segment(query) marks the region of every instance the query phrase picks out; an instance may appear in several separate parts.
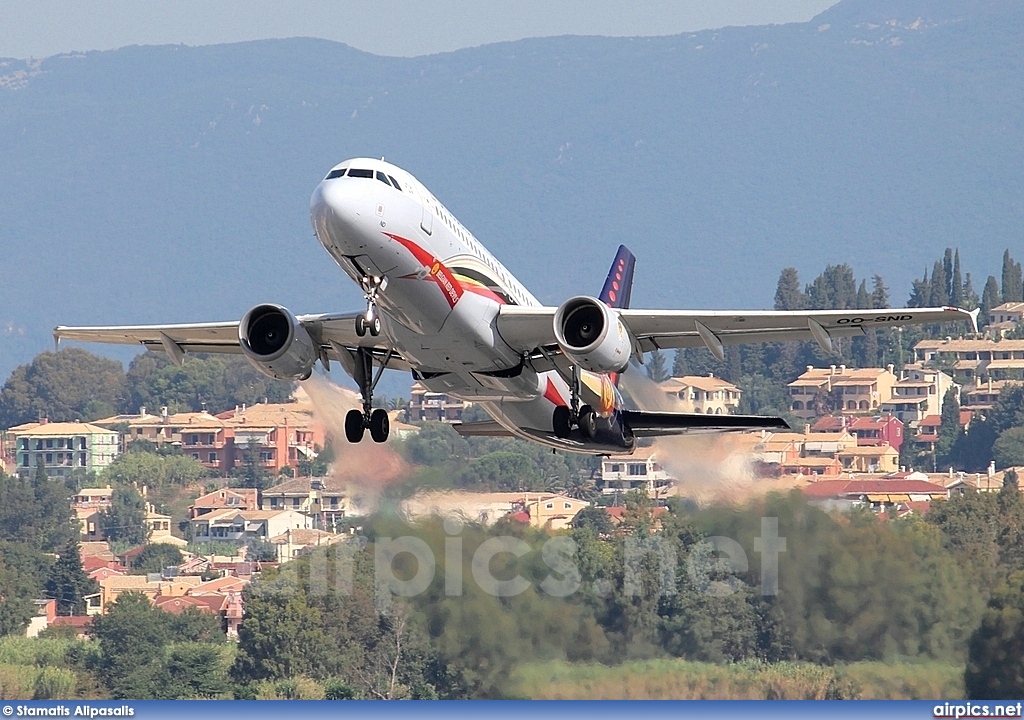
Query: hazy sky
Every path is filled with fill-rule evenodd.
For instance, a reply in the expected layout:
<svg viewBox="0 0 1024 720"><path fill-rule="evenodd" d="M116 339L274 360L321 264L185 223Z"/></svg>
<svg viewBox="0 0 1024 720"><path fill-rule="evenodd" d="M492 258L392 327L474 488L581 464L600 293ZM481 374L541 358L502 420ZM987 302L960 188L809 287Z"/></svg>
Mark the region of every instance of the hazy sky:
<svg viewBox="0 0 1024 720"><path fill-rule="evenodd" d="M561 34L626 36L637 35L664 35L714 27L806 21L832 4L835 0L569 0L294 0L288 3L263 0L0 0L0 57L42 57L65 52L116 48L136 44L175 44L200 45L269 38L308 36L340 41L375 54L407 56L434 53L500 41Z"/></svg>

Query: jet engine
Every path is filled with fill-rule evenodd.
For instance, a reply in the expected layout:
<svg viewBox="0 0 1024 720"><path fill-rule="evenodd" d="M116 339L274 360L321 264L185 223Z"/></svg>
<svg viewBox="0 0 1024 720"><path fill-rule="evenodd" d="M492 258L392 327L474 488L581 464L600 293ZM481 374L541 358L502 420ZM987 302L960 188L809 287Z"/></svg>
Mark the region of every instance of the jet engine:
<svg viewBox="0 0 1024 720"><path fill-rule="evenodd" d="M241 319L238 330L240 345L243 353L253 366L269 377L281 380L304 380L309 377L318 355L313 341L306 329L289 310L277 304L261 304L249 310Z"/></svg>
<svg viewBox="0 0 1024 720"><path fill-rule="evenodd" d="M617 315L606 305L598 299L587 296L576 296L565 301L557 310L554 317L554 331L555 337L565 356L581 368L598 373L621 372L627 367L632 351L630 336Z"/></svg>

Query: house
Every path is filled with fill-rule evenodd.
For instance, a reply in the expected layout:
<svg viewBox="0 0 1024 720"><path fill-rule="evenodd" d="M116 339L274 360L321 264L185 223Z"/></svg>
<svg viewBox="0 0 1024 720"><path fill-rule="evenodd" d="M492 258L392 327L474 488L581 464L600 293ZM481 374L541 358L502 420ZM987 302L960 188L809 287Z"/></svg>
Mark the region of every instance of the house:
<svg viewBox="0 0 1024 720"><path fill-rule="evenodd" d="M283 533L269 539L269 542L277 547L277 562L286 562L309 552L318 547L326 547L344 540L349 536L316 529L299 529L293 530L289 529Z"/></svg>
<svg viewBox="0 0 1024 720"><path fill-rule="evenodd" d="M318 528L333 528L353 510L349 501L347 484L332 477L300 477L288 479L263 491L261 495L260 510L276 510L291 509L314 517Z"/></svg>
<svg viewBox="0 0 1024 720"><path fill-rule="evenodd" d="M807 365L806 371L788 385L791 397L791 411L798 417L810 419L830 411L837 411L843 414L857 414L878 413L883 402L890 398L897 379L891 365L884 369L872 368L854 369L841 365L828 368L816 368Z"/></svg>
<svg viewBox="0 0 1024 720"><path fill-rule="evenodd" d="M189 516L190 520L205 514L226 509L249 510L255 510L260 509L259 502L259 490L251 488L223 488L198 497L189 507Z"/></svg>
<svg viewBox="0 0 1024 720"><path fill-rule="evenodd" d="M74 495L71 502L72 508L90 508L103 509L111 506L113 491L109 485L102 488L83 488Z"/></svg>
<svg viewBox="0 0 1024 720"><path fill-rule="evenodd" d="M860 473L884 473L895 472L899 470L899 451L888 444L881 445L859 446L846 449L837 453L836 458L841 465L842 471Z"/></svg>
<svg viewBox="0 0 1024 720"><path fill-rule="evenodd" d="M947 497L946 487L920 479L907 479L896 474L881 478L866 480L842 479L813 482L800 489L809 500L828 505L838 501L838 506L867 506L877 511L896 509L899 504L911 502L926 502Z"/></svg>
<svg viewBox="0 0 1024 720"><path fill-rule="evenodd" d="M843 415L829 415L818 419L811 427L811 431L817 433L834 433L849 432L855 434L858 446L873 446L888 445L895 448L898 452L904 440L904 423L892 415L883 415L855 417Z"/></svg>
<svg viewBox="0 0 1024 720"><path fill-rule="evenodd" d="M944 340L922 340L914 346L915 362L932 366L952 368L954 380L961 384L986 381L990 376L993 380L1002 380L1020 377L1024 367L1024 340L958 339L945 338Z"/></svg>
<svg viewBox="0 0 1024 720"><path fill-rule="evenodd" d="M149 543L162 543L174 545L178 547L183 547L188 544L186 540L173 536L171 532L171 517L168 515L157 513L153 505L147 502L146 509L145 523L150 530Z"/></svg>
<svg viewBox="0 0 1024 720"><path fill-rule="evenodd" d="M607 456L602 459L600 481L602 494L611 494L627 492L631 490L640 490L652 497L663 495L676 480L657 462L657 451L653 447L647 448L640 447L632 456Z"/></svg>
<svg viewBox="0 0 1024 720"><path fill-rule="evenodd" d="M64 477L77 470L99 474L112 463L119 453L120 441L119 434L95 424L76 422L49 422L45 419L39 422L28 423L11 428L6 435L13 440L15 461L19 475L34 473L37 466L42 465L50 477Z"/></svg>
<svg viewBox="0 0 1024 720"><path fill-rule="evenodd" d="M37 599L32 601L35 607L35 614L30 618L29 623L26 629L26 637L32 638L37 637L40 632L48 627L52 623L56 616L56 600L52 599Z"/></svg>
<svg viewBox="0 0 1024 720"><path fill-rule="evenodd" d="M917 432L913 437L914 442L921 451L934 452L939 439L939 433L942 421L941 415L933 414L924 418L918 423ZM967 429L973 416L973 411L961 409L959 413L959 423L961 428Z"/></svg>
<svg viewBox="0 0 1024 720"><path fill-rule="evenodd" d="M1007 302L991 309L988 314L986 332L994 339L1002 338L1007 332L1017 329L1021 324L1024 317L1024 302Z"/></svg>
<svg viewBox="0 0 1024 720"><path fill-rule="evenodd" d="M927 416L941 413L941 406L947 392L951 389L959 390L959 386L954 382L952 377L943 371L920 364L906 365L901 375L901 379L894 385L891 398L882 404L882 411L896 417L909 427L914 428Z"/></svg>
<svg viewBox="0 0 1024 720"><path fill-rule="evenodd" d="M590 507L590 502L559 494L539 494L533 497L528 493L523 497L522 510L528 513L530 518L530 525L536 528L550 530L562 530L570 527L573 520L578 513L585 508Z"/></svg>
<svg viewBox="0 0 1024 720"><path fill-rule="evenodd" d="M709 374L708 376L693 376L671 377L658 385L676 406L677 411L720 415L735 412L739 406L741 391L736 385Z"/></svg>
<svg viewBox="0 0 1024 720"><path fill-rule="evenodd" d="M411 386L407 415L409 422L422 422L427 421L451 423L461 421L463 412L467 405L464 401L449 395L429 390L421 383L417 382Z"/></svg>
<svg viewBox="0 0 1024 720"><path fill-rule="evenodd" d="M786 475L838 475L842 469L842 465L838 458L838 454L846 450L857 447L857 437L849 432L812 432L809 425L805 425L804 433L784 432L774 433L762 432L760 440L754 445L754 453L771 474Z"/></svg>
<svg viewBox="0 0 1024 720"><path fill-rule="evenodd" d="M984 411L989 410L995 405L1004 389L1011 386L1023 384L1021 380L993 380L990 376L987 380L968 384L961 389L960 400L962 408L977 411Z"/></svg>
<svg viewBox="0 0 1024 720"><path fill-rule="evenodd" d="M242 545L254 540L261 540L265 541L290 529L311 529L313 520L310 516L291 510L240 510L228 509L199 516L191 520L195 540L199 542L214 540L235 543Z"/></svg>

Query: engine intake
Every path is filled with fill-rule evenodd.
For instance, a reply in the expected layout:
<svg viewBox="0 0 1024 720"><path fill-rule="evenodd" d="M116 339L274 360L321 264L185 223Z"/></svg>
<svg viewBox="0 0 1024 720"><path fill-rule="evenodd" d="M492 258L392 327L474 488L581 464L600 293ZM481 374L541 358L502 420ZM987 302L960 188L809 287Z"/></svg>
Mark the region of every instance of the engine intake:
<svg viewBox="0 0 1024 720"><path fill-rule="evenodd" d="M596 298L588 296L576 296L565 301L557 310L554 317L554 335L563 353L575 364L586 370L599 373L622 372L627 366L632 353L632 346L629 335L618 316L606 305Z"/></svg>
<svg viewBox="0 0 1024 720"><path fill-rule="evenodd" d="M261 304L249 310L241 319L238 330L240 346L244 355L261 373L279 380L305 380L311 375L313 366L318 356L313 340L305 328L292 313L282 306L274 304Z"/></svg>

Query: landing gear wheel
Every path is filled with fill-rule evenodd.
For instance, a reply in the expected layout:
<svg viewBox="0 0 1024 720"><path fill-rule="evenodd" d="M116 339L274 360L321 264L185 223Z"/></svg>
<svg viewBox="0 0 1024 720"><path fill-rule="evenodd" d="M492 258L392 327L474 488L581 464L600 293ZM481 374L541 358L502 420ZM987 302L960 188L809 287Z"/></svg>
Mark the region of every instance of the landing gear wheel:
<svg viewBox="0 0 1024 720"><path fill-rule="evenodd" d="M364 432L364 420L362 412L353 408L347 414L345 420L345 432L347 440L351 443L359 443L362 439Z"/></svg>
<svg viewBox="0 0 1024 720"><path fill-rule="evenodd" d="M571 412L568 406L561 405L554 408L552 423L555 436L562 439L566 439L570 436L571 430Z"/></svg>
<svg viewBox="0 0 1024 720"><path fill-rule="evenodd" d="M375 337L380 335L381 329L381 321L379 316L375 316L368 324L368 328L370 335Z"/></svg>
<svg viewBox="0 0 1024 720"><path fill-rule="evenodd" d="M383 443L388 439L389 433L389 419L385 410L378 408L373 411L370 417L369 425L369 429L372 440L377 443Z"/></svg>
<svg viewBox="0 0 1024 720"><path fill-rule="evenodd" d="M595 438L597 430L596 415L591 406L587 405L583 405L580 409L578 424L583 434L588 438L592 440Z"/></svg>
<svg viewBox="0 0 1024 720"><path fill-rule="evenodd" d="M355 331L358 337L365 337L367 330L367 324L364 316L360 315L355 318Z"/></svg>

